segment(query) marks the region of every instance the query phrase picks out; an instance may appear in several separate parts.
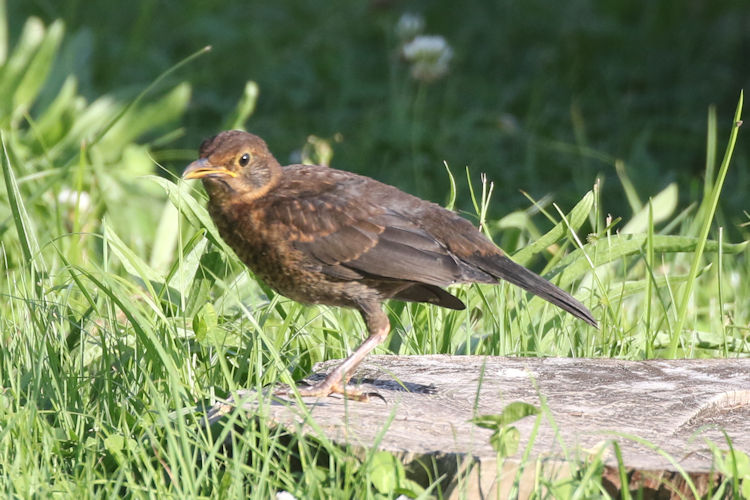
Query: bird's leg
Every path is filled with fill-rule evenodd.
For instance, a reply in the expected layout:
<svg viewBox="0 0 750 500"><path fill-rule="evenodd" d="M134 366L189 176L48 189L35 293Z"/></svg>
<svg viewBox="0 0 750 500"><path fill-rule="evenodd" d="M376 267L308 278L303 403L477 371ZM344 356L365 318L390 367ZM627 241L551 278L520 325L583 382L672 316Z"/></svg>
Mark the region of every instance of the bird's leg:
<svg viewBox="0 0 750 500"><path fill-rule="evenodd" d="M390 330L390 325L387 316L377 303L373 304L368 303L360 307L360 311L366 323L369 333L367 339L349 356L339 365L327 375L324 380L309 387L297 388L301 397L323 397L333 394L342 394L345 398L363 401L368 400L372 393L365 393L355 387L347 385L357 367L366 356L386 339ZM288 390L276 391L276 394L288 394Z"/></svg>

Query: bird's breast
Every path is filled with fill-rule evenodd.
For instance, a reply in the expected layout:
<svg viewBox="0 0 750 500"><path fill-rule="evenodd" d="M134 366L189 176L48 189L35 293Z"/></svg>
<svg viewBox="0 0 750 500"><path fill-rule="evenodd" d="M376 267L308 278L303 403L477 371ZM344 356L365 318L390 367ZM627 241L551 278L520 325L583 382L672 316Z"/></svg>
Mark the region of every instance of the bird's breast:
<svg viewBox="0 0 750 500"><path fill-rule="evenodd" d="M341 305L350 305L346 292L334 283L327 287L323 282L327 280L318 266L312 264L292 243L300 237L294 230L285 225L267 221L262 210L255 210L245 206L241 209L229 210L209 204L209 212L223 239L234 251L243 263L252 271L254 275L276 291L285 296L304 303L323 303Z"/></svg>
<svg viewBox="0 0 750 500"><path fill-rule="evenodd" d="M225 242L232 248L240 259L256 274L263 274L266 269L275 269L285 265L285 261L291 257L288 252L284 251L283 242L289 238L282 228L276 227L268 227L263 220L262 213L247 206L239 206L221 207L209 204L209 211L213 220Z"/></svg>

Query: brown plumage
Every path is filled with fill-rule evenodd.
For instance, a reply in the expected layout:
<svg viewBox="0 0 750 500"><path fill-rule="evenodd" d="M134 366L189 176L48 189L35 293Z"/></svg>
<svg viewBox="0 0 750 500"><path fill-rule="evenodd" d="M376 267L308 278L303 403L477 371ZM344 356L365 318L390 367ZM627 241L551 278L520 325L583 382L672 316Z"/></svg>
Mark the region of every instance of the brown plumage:
<svg viewBox="0 0 750 500"><path fill-rule="evenodd" d="M436 204L425 201L367 177L322 166L293 165L282 167L259 137L242 131L226 131L202 143L198 160L188 166L183 175L185 179L201 178L209 197L208 209L222 237L256 276L276 291L299 302L342 306L358 309L367 324L369 338L321 383L299 390L303 396L324 396L334 392L365 399L366 395L346 386L354 370L364 357L387 337L391 325L381 306L386 299L425 302L452 309L463 309L466 305L441 287L456 283L495 283L503 279L545 299L593 326L598 325L587 308L567 293L511 260L468 221Z"/></svg>

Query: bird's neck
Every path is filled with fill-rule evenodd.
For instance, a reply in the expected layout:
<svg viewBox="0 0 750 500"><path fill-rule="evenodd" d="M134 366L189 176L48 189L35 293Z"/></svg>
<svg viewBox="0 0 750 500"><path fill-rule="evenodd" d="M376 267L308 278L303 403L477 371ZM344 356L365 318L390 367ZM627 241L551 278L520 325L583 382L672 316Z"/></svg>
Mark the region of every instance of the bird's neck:
<svg viewBox="0 0 750 500"><path fill-rule="evenodd" d="M243 199L248 197L255 199L263 196L276 186L280 180L282 172L282 166L273 158L269 158L260 166L251 169L246 178L249 189L243 195Z"/></svg>

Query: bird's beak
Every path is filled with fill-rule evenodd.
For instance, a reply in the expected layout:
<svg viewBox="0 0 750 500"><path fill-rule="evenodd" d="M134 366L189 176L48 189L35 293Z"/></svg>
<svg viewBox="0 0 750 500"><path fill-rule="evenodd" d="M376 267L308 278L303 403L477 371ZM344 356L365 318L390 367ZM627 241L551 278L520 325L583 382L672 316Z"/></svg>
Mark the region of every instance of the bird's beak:
<svg viewBox="0 0 750 500"><path fill-rule="evenodd" d="M237 173L229 170L221 165L217 167L213 165L205 158L201 158L188 165L182 175L183 179L199 179L211 175L237 177Z"/></svg>

